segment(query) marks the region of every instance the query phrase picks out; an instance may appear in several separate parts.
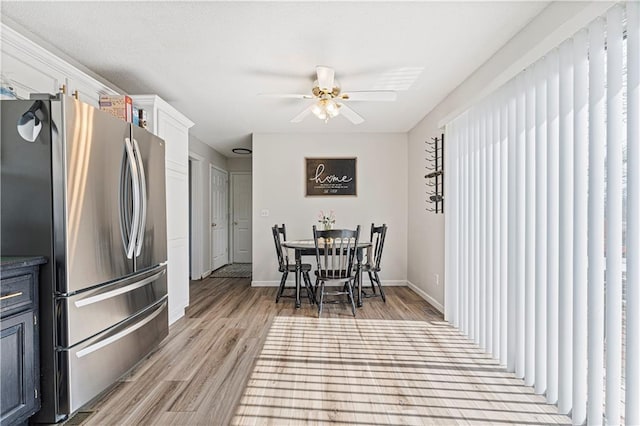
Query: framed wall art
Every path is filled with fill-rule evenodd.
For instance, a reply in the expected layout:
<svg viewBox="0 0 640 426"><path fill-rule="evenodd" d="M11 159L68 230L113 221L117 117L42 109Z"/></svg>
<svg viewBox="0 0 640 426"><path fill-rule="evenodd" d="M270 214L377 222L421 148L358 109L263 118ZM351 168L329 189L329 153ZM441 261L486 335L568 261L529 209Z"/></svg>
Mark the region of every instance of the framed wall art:
<svg viewBox="0 0 640 426"><path fill-rule="evenodd" d="M305 158L306 166L306 196L357 196L357 157L351 157L349 158Z"/></svg>

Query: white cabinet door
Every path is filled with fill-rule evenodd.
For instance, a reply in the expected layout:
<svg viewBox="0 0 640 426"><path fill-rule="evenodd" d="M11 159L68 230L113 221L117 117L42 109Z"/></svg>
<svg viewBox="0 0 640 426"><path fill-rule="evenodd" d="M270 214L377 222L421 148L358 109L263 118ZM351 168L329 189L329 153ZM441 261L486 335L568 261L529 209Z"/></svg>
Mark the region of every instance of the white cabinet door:
<svg viewBox="0 0 640 426"><path fill-rule="evenodd" d="M233 237L233 263L251 263L251 252L252 230L251 214L252 208L252 178L250 173L232 173L231 179L232 183L231 188L233 201L232 205L233 223L232 229Z"/></svg>
<svg viewBox="0 0 640 426"><path fill-rule="evenodd" d="M169 317L168 322L171 324L183 316L185 308L189 303L188 268L188 240L181 239L170 241L168 247L168 261L167 272Z"/></svg>
<svg viewBox="0 0 640 426"><path fill-rule="evenodd" d="M168 269L169 324L183 316L185 307L189 305L189 272L188 265L189 261L188 254L188 176L167 168L166 173L167 227Z"/></svg>

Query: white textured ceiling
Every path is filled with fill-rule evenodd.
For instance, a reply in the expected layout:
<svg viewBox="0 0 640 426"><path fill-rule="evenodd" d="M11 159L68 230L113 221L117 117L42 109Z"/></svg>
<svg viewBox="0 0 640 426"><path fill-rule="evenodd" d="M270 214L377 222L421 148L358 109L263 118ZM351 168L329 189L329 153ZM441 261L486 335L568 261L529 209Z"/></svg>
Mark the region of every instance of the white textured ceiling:
<svg viewBox="0 0 640 426"><path fill-rule="evenodd" d="M196 123L191 132L198 138L229 157L233 147L250 147L252 132L406 132L416 125L430 110L543 9L548 2L187 2L3 2L1 13L16 30L26 29L131 94L157 93ZM395 86L399 88L397 102L353 102L349 105L366 119L365 123L355 126L340 116L325 123L310 115L301 124L288 122L312 101L258 97L259 93L310 93L316 64L334 67L343 90L363 90Z"/></svg>

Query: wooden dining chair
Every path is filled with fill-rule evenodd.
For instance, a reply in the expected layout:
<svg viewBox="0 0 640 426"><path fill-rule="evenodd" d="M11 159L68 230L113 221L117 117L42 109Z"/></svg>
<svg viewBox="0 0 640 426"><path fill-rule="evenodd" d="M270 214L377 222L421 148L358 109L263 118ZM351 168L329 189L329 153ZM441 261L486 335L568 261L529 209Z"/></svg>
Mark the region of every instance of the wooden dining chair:
<svg viewBox="0 0 640 426"><path fill-rule="evenodd" d="M386 224L379 226L371 225L370 239L371 247L367 257L367 261L362 265L361 269L362 273L367 272L370 280L372 293L370 294L364 291L362 293L363 297L374 297L381 296L382 300L386 303L386 299L379 275L382 254L387 230ZM376 291L376 284L379 291L379 295Z"/></svg>
<svg viewBox="0 0 640 426"><path fill-rule="evenodd" d="M284 295L285 285L289 272L295 273L296 268L295 263L290 265L287 252L283 250L282 242L286 241L286 229L284 223L280 228L277 224L272 227L272 232L276 249L279 267L279 271L282 275L276 298L276 303L278 303L281 297L291 297L295 298L295 295ZM311 304L315 304L315 296L311 284L309 273L312 267L311 264L301 264L301 273L305 286L308 298Z"/></svg>
<svg viewBox="0 0 640 426"><path fill-rule="evenodd" d="M353 317L355 314L355 304L353 296L353 290L356 274L354 266L360 229L359 225L356 230L318 230L314 224L313 230L316 253L317 269L316 273L319 288L316 297L318 305L318 316L321 316L324 303L345 303L344 300L336 299L326 302L324 296L332 296L347 295L347 302L351 304ZM338 290L330 292L326 290L327 283Z"/></svg>

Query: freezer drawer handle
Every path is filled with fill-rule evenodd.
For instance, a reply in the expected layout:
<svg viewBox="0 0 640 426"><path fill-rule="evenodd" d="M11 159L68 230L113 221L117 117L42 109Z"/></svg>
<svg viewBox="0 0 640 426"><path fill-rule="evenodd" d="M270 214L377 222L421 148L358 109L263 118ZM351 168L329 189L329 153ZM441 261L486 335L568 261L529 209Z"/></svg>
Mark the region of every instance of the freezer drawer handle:
<svg viewBox="0 0 640 426"><path fill-rule="evenodd" d="M140 191L141 213L135 253L136 257L140 255L143 246L144 236L146 226L147 204L146 183L146 179L144 167L142 160L142 157L139 146L135 138L133 140L133 146L138 165L140 182Z"/></svg>
<svg viewBox="0 0 640 426"><path fill-rule="evenodd" d="M81 358L94 352L132 333L145 325L153 320L161 313L162 309L158 308L153 314L141 321L109 337L85 348L77 352L76 355L77 358Z"/></svg>
<svg viewBox="0 0 640 426"><path fill-rule="evenodd" d="M167 272L164 268L163 270L142 280L120 288L116 289L100 294L82 299L74 302L76 307L81 307L96 303L134 290L138 288L142 287L156 280Z"/></svg>
<svg viewBox="0 0 640 426"><path fill-rule="evenodd" d="M133 194L132 198L133 204L133 216L129 238L129 244L127 248L127 258L132 259L133 257L135 246L136 236L140 220L140 192L137 167L134 161L134 154L132 144L129 138L125 138L125 148L127 153L127 157L132 174L132 182Z"/></svg>

